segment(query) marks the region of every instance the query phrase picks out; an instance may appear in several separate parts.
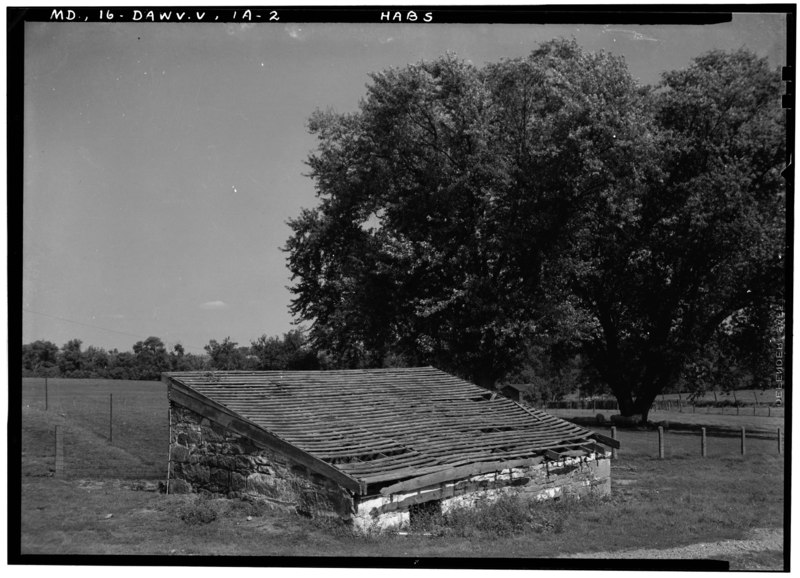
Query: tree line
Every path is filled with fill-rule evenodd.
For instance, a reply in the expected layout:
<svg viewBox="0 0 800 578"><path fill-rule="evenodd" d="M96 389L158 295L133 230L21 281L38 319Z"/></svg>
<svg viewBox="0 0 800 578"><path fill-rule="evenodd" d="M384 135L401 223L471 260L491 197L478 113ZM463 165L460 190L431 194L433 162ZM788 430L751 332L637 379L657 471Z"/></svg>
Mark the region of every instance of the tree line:
<svg viewBox="0 0 800 578"><path fill-rule="evenodd" d="M684 69L665 72L656 86L643 86L632 77L623 59L605 52L589 53L573 41L557 40L543 44L528 56L477 66L452 55L374 73L355 112L316 111L307 125L318 144L307 161L319 201L288 222L293 231L284 248L293 278L291 311L299 321L311 323L310 341L342 367L377 367L394 364L433 365L491 389L503 381L589 383L613 392L623 415L646 417L657 394L677 388L766 387L774 374L775 349L783 338L786 240L786 132L781 73L749 50L704 53Z"/></svg>
<svg viewBox="0 0 800 578"><path fill-rule="evenodd" d="M189 354L181 344L176 344L169 351L160 338L153 336L135 343L130 351L108 350L90 345L84 349L81 339L73 339L59 347L48 340L37 340L22 346L22 374L26 377L50 377L140 380L159 380L162 372L178 371L225 370L307 370L324 369L327 365L326 356L311 348L303 330L290 330L281 337L263 335L246 346L241 346L227 337L221 341L211 339L205 347L205 354Z"/></svg>

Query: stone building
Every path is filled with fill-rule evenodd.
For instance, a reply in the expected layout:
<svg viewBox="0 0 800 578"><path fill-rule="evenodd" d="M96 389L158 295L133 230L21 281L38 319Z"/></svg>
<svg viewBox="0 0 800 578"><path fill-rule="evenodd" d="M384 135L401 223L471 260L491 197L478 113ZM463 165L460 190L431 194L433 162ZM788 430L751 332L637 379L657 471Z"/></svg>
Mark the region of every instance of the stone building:
<svg viewBox="0 0 800 578"><path fill-rule="evenodd" d="M533 499L610 492L610 457L598 443L618 445L616 441L518 403L431 367L333 371L187 372L162 374L168 386L170 409L170 457L168 471L168 492L207 492L235 497L251 496L313 516L336 515L362 528L396 526L408 521L419 511L469 505L513 492Z"/></svg>

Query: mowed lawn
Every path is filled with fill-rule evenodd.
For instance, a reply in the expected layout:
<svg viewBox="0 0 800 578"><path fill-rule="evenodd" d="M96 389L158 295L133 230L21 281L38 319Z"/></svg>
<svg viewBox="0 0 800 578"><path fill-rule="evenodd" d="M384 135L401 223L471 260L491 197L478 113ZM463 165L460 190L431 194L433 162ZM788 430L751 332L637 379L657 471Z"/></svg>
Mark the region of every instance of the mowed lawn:
<svg viewBox="0 0 800 578"><path fill-rule="evenodd" d="M169 495L141 489L155 482L144 484L128 475L116 478L110 473L115 466L127 472L138 463L166 461L166 440L149 449L157 454L146 459L112 444L90 424L86 429L75 422L79 413L67 414L23 407L23 440L21 514L21 554L142 554L153 555L453 557L547 558L572 554L672 547L750 537L756 529L781 529L784 522L784 456L778 454L775 439L747 439L747 453L741 456L738 438L708 436L709 457L701 459L697 435L666 432L667 459L657 459L657 435L655 431L621 430L617 432L623 446L612 466L612 496L603 499L541 503L540 521L508 535L488 526L471 528L467 534L438 536L385 534L359 537L334 524L305 519L289 512L271 510L245 501ZM47 455L53 439L48 434L57 423L67 424L77 432L81 451L75 465L88 473L94 469L104 475L52 478ZM751 556L731 556L732 568L781 569L784 554L773 548ZM142 411L140 428L154 427L154 415ZM154 435L142 432L143 441ZM105 467L96 461L110 460ZM166 397L162 414L166 420ZM597 430L608 435L608 427Z"/></svg>

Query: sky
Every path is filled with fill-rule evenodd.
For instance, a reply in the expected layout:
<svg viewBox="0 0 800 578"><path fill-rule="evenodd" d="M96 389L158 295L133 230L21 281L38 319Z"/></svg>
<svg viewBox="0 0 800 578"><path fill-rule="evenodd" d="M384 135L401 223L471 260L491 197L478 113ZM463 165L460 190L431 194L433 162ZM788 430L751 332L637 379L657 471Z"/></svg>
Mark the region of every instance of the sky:
<svg viewBox="0 0 800 578"><path fill-rule="evenodd" d="M688 66L692 58L708 50L749 48L778 66L785 64L785 15L741 14L730 23L709 26L495 25L368 24L26 23L23 197L23 344L42 338L61 345L76 337L86 346L125 350L150 335L160 337L170 348L179 342L191 353L201 353L208 340L229 337L243 346L263 335L280 335L294 328L289 309L291 280L282 248L291 233L286 221L316 203L315 190L304 163L316 143L305 127L314 109L355 112L372 72L436 57L450 51L476 65L526 55L542 42L558 37L573 38L588 51L606 50L624 56L632 74L644 84L657 83L661 72Z"/></svg>

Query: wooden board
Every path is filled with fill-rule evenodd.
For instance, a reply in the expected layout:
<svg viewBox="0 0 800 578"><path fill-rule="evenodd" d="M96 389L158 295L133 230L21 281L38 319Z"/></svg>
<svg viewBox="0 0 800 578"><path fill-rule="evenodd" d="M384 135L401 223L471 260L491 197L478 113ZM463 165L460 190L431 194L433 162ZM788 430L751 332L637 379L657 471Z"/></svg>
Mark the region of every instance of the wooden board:
<svg viewBox="0 0 800 578"><path fill-rule="evenodd" d="M543 461L543 457L535 457L526 459L503 462L494 462L476 463L458 467L449 467L437 472L424 475L388 486L381 489L380 494L385 495L407 492L430 486L489 472L498 472L505 469L524 467L538 464Z"/></svg>

